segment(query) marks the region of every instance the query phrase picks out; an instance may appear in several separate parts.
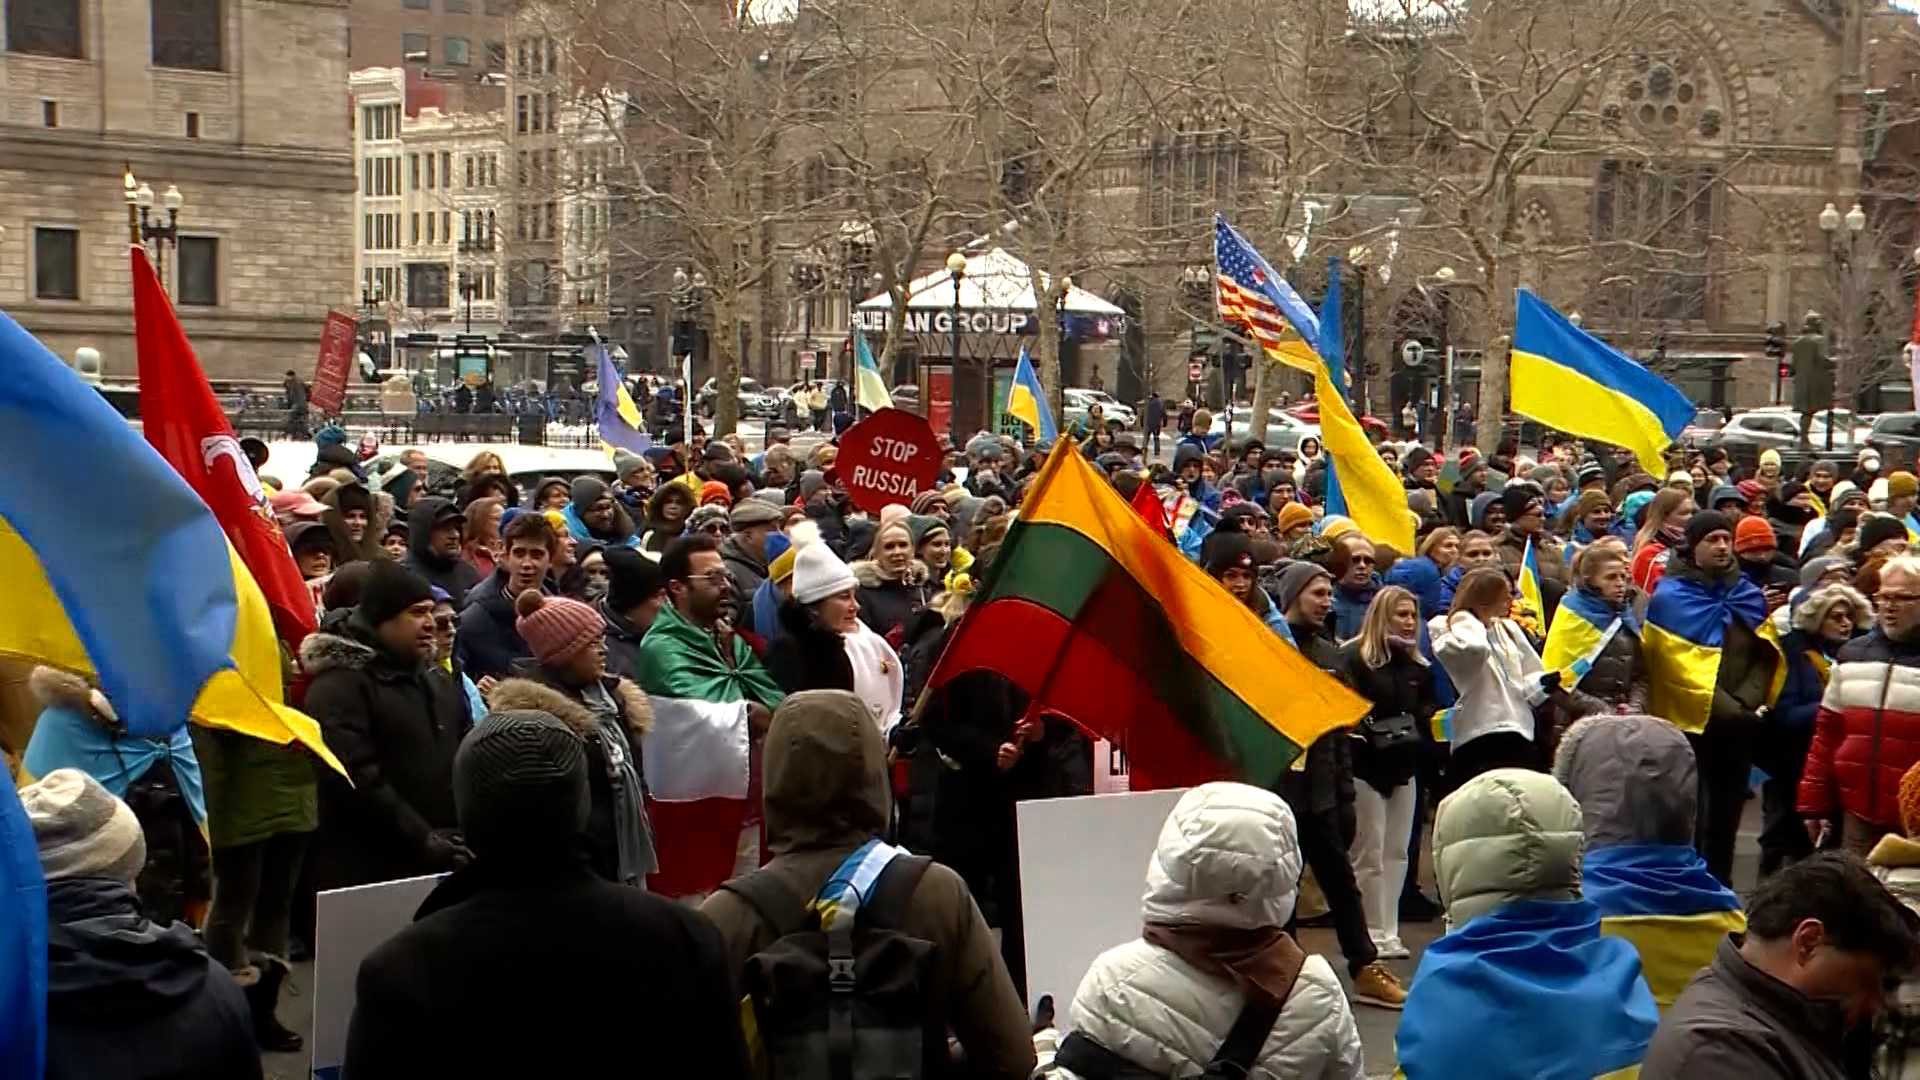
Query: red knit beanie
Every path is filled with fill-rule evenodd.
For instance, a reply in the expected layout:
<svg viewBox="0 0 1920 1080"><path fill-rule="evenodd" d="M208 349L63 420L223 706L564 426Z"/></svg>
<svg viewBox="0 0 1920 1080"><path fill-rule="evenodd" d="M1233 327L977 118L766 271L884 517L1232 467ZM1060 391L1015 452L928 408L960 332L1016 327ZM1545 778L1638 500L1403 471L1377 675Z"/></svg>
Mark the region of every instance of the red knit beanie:
<svg viewBox="0 0 1920 1080"><path fill-rule="evenodd" d="M1742 516L1734 529L1734 546L1736 551L1742 553L1756 553L1762 551L1777 549L1778 543L1776 535L1766 519L1757 515Z"/></svg>
<svg viewBox="0 0 1920 1080"><path fill-rule="evenodd" d="M601 637L605 630L604 619L596 609L584 603L563 597L544 596L535 589L529 589L516 600L516 630L542 666L556 668L567 664L584 648Z"/></svg>

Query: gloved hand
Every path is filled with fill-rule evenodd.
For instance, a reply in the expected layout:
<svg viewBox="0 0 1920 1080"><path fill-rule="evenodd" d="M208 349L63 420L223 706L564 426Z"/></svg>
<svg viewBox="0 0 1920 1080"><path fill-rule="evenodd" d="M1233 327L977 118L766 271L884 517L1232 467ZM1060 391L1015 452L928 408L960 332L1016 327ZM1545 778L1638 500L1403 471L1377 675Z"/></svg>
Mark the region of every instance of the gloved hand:
<svg viewBox="0 0 1920 1080"><path fill-rule="evenodd" d="M439 870L457 870L473 860L473 855L465 845L463 836L455 829L435 829L426 838L424 854L429 865Z"/></svg>
<svg viewBox="0 0 1920 1080"><path fill-rule="evenodd" d="M1564 672L1556 669L1544 673L1541 678L1541 687L1544 692L1552 693L1561 689Z"/></svg>

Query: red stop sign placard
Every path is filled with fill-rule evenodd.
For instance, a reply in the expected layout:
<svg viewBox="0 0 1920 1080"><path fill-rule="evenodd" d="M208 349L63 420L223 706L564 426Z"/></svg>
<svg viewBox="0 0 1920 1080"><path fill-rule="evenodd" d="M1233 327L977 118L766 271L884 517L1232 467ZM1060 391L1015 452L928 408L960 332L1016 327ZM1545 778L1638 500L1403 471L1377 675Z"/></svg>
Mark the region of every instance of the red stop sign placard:
<svg viewBox="0 0 1920 1080"><path fill-rule="evenodd" d="M917 495L931 488L938 477L943 457L930 423L918 415L895 408L883 408L851 427L841 437L834 468L855 507L874 514L890 504L910 504Z"/></svg>

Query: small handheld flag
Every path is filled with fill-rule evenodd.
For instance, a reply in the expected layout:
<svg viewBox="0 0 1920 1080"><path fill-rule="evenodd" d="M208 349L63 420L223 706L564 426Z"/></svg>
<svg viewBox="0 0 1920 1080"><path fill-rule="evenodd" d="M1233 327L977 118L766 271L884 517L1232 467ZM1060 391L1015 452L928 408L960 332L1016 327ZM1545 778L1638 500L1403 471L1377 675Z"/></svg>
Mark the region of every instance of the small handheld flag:
<svg viewBox="0 0 1920 1080"><path fill-rule="evenodd" d="M1058 438L1059 432L1046 400L1045 393L1033 368L1027 348L1023 344L1010 390L1006 409L1007 413L1024 422L1034 432L1038 442L1051 443Z"/></svg>
<svg viewBox="0 0 1920 1080"><path fill-rule="evenodd" d="M1522 597L1540 619L1542 627L1547 627L1547 613L1540 584L1540 574L1537 556L1532 537L1529 537L1523 550L1518 582L1518 587Z"/></svg>

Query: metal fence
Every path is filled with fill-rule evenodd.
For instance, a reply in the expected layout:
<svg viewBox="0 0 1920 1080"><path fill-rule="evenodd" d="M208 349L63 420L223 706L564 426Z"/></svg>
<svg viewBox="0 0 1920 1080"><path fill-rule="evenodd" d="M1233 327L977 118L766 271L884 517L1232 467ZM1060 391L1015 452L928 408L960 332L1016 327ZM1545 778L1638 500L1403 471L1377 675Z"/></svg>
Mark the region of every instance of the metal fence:
<svg viewBox="0 0 1920 1080"><path fill-rule="evenodd" d="M523 445L573 449L597 449L600 445L595 425L550 425L542 415L511 416L502 414L447 414L443 413L391 414L378 411L349 410L336 417L318 417L310 414L305 424L293 425L291 411L284 409L248 408L230 414L237 434L270 440L286 438L305 439L322 423L336 423L356 438L371 433L385 445L442 442L516 442Z"/></svg>

